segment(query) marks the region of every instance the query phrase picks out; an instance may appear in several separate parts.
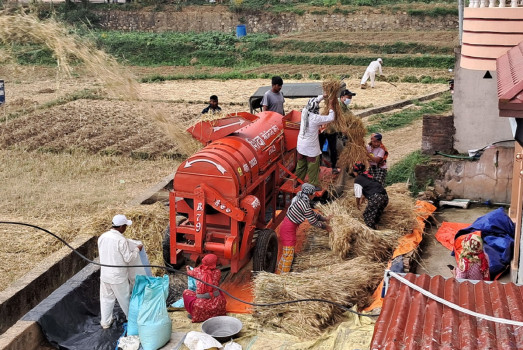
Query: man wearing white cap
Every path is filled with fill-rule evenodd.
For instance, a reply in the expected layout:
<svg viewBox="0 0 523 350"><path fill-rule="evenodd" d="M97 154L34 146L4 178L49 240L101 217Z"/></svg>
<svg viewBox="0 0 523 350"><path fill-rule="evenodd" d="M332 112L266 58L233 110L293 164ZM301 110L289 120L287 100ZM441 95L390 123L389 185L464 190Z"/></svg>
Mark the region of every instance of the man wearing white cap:
<svg viewBox="0 0 523 350"><path fill-rule="evenodd" d="M372 61L367 68L365 72L361 81L361 88L364 89L366 88L366 83L370 76L371 83L371 87L374 88L374 84L376 73L379 72L380 76L383 75L382 70L383 61L380 57L376 61Z"/></svg>
<svg viewBox="0 0 523 350"><path fill-rule="evenodd" d="M130 296L130 285L128 268L124 267L120 268L102 266L100 277L100 290L101 326L105 329L110 327L113 321L113 309L116 299L126 316L128 316ZM112 224L112 229L102 234L98 240L98 247L100 260L100 264L127 266L130 262L138 257L139 253L142 248L142 244L130 244L129 240L123 236L126 228L132 224L132 221L127 219L125 215L118 214L113 217Z"/></svg>

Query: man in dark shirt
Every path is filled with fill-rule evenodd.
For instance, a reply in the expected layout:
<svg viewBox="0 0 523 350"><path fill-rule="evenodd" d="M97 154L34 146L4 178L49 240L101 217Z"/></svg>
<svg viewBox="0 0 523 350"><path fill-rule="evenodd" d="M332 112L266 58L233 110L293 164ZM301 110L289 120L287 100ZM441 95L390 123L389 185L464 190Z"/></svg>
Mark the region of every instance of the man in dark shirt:
<svg viewBox="0 0 523 350"><path fill-rule="evenodd" d="M271 89L266 92L263 97L261 103L263 111L271 111L276 112L282 115L285 115L283 106L285 101L283 94L281 91L283 83L282 78L278 76L274 76L271 81L272 85Z"/></svg>
<svg viewBox="0 0 523 350"><path fill-rule="evenodd" d="M354 185L354 191L358 210L361 210L361 205L366 197L368 202L368 203L363 214L364 221L367 226L373 229L377 229L376 225L380 218L385 208L388 204L388 196L386 191L382 184L372 178L372 177L365 169L365 164L359 162L354 165L352 174L355 178Z"/></svg>
<svg viewBox="0 0 523 350"><path fill-rule="evenodd" d="M221 112L221 108L218 105L218 98L216 95L212 95L211 97L210 95L209 106L202 110L202 114L210 113L214 114L215 113Z"/></svg>

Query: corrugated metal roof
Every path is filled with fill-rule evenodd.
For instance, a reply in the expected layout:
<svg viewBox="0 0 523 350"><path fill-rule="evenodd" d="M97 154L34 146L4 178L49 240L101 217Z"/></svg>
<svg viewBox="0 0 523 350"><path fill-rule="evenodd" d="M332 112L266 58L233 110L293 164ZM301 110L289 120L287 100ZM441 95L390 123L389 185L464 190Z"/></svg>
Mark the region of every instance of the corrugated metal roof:
<svg viewBox="0 0 523 350"><path fill-rule="evenodd" d="M376 324L370 349L523 349L523 327L519 327L485 320L457 311L418 292L394 278L390 278L382 310ZM500 318L523 321L523 287L510 283L478 281L459 281L453 278L447 279L437 276L406 274L405 278L416 285L446 300L472 311Z"/></svg>
<svg viewBox="0 0 523 350"><path fill-rule="evenodd" d="M523 117L523 41L522 41L496 60L496 65L498 76L497 86L499 102L500 116Z"/></svg>

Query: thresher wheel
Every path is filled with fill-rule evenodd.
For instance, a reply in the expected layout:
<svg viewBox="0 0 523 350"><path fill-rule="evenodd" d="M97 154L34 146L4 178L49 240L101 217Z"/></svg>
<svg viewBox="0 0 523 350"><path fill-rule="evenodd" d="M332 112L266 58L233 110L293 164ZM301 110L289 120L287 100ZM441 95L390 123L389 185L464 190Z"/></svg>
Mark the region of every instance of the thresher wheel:
<svg viewBox="0 0 523 350"><path fill-rule="evenodd" d="M253 258L253 271L264 271L272 273L275 271L277 262L278 252L278 239L276 234L273 230L269 229L265 229L258 231L256 244L255 246Z"/></svg>
<svg viewBox="0 0 523 350"><path fill-rule="evenodd" d="M165 231L162 243L163 257L165 266L171 268L178 269L183 266L184 262L183 258L175 264L174 265L170 263L170 225L168 225ZM177 216L176 219L176 223L178 224L183 220L186 218L182 216Z"/></svg>

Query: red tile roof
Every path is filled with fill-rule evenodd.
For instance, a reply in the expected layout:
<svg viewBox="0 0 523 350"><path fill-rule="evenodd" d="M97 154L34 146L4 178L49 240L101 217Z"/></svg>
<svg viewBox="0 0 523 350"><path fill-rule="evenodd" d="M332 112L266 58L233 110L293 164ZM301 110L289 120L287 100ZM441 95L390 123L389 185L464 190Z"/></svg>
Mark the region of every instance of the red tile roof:
<svg viewBox="0 0 523 350"><path fill-rule="evenodd" d="M496 60L496 66L498 77L498 92L500 116L515 117L523 117L523 41L522 41Z"/></svg>
<svg viewBox="0 0 523 350"><path fill-rule="evenodd" d="M382 310L376 324L370 349L494 349L523 349L523 327L489 321L455 310L418 292L391 276ZM466 281L460 282L453 278L445 279L441 276L433 276L408 274L404 276L407 280L441 298L475 312L509 320L523 322L523 287L510 283L475 281Z"/></svg>

